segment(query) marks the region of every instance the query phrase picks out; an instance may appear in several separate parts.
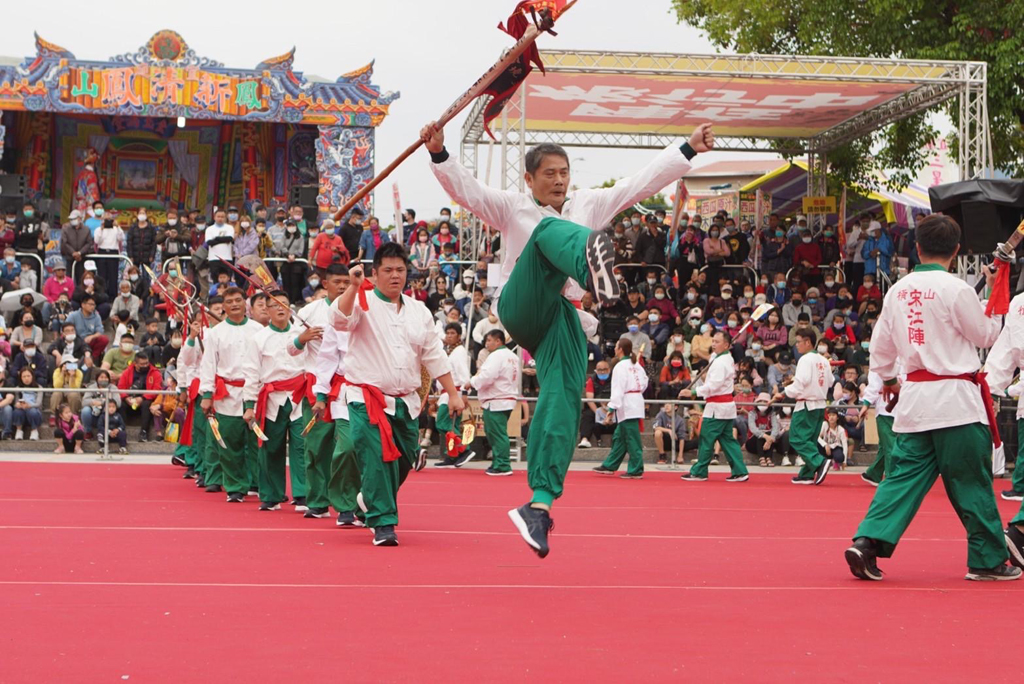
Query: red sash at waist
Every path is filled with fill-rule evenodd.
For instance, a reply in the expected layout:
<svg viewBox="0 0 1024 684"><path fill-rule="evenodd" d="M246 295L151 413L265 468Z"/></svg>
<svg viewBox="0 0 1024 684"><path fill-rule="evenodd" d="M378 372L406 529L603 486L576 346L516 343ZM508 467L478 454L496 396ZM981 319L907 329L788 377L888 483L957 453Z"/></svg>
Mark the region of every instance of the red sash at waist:
<svg viewBox="0 0 1024 684"><path fill-rule="evenodd" d="M294 392L300 392L305 387L306 379L305 373L291 378L265 383L261 389L258 396L255 409L255 418L261 428L265 433L265 421L269 396L275 392L292 392L294 397Z"/></svg>
<svg viewBox="0 0 1024 684"><path fill-rule="evenodd" d="M195 402L199 395L199 387L200 381L198 377L192 380L187 391L188 402L186 408L185 420L179 438L179 444L186 446L192 446L192 427Z"/></svg>
<svg viewBox="0 0 1024 684"><path fill-rule="evenodd" d="M706 403L730 403L734 402L734 396L730 394L725 395L719 395L708 397L705 400Z"/></svg>
<svg viewBox="0 0 1024 684"><path fill-rule="evenodd" d="M378 427L382 446L382 458L384 462L391 462L397 460L401 457L401 453L394 441L391 426L385 411L386 402L384 394L376 387L368 385L353 383L343 379L344 384L362 389L364 403L370 423Z"/></svg>
<svg viewBox="0 0 1024 684"><path fill-rule="evenodd" d="M213 400L217 401L228 397L228 386L237 387L242 387L246 384L244 380L232 380L226 379L218 375L215 378L215 387L213 396Z"/></svg>
<svg viewBox="0 0 1024 684"><path fill-rule="evenodd" d="M988 420L994 446L998 447L1002 444L998 429L994 407L989 386L987 380L987 374L983 372L970 373L959 375L938 375L926 370L917 370L907 374L907 382L928 382L944 380L962 380L970 382L978 386L980 390L982 400Z"/></svg>
<svg viewBox="0 0 1024 684"><path fill-rule="evenodd" d="M331 405L340 397L343 385L348 384L343 374L335 373L331 381L330 387L325 404L325 409L323 419L328 422L335 420L331 413Z"/></svg>

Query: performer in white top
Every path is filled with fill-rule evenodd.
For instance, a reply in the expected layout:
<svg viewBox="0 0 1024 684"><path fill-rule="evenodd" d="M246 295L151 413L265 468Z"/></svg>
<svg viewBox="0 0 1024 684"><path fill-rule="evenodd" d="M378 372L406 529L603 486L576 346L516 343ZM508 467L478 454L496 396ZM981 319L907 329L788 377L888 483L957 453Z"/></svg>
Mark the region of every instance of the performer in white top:
<svg viewBox="0 0 1024 684"><path fill-rule="evenodd" d="M891 455L895 440L893 429L893 414L888 408L888 399L883 398L883 380L875 371L868 371L868 382L861 399L863 404L867 407L873 406L875 411L875 422L878 435L878 450L874 463L860 476L864 481L874 486L878 486L884 477L891 469ZM900 371L898 376L901 382L905 381L906 375Z"/></svg>
<svg viewBox="0 0 1024 684"><path fill-rule="evenodd" d="M959 252L962 234L957 223L946 215L931 214L916 227L917 248L921 264L890 288L871 338L870 368L884 379L884 397L898 397L893 419L896 442L892 456L892 469L881 483L845 557L853 574L861 579L882 580L875 557L889 558L937 478L942 475L945 490L968 534L968 580L1017 579L1022 571L1006 564L1008 552L992 488L991 458L993 439L998 440L987 382L980 370L978 347L987 348L994 344L1000 332L1000 320L987 317L973 288L947 271ZM907 373L907 383L901 390L897 375L900 360ZM994 281L992 273L985 274L990 287Z"/></svg>
<svg viewBox="0 0 1024 684"><path fill-rule="evenodd" d="M435 423L441 446L441 459L433 465L439 468L451 468L460 467L471 460L476 455L468 446L462 444L459 429L448 410L449 396L439 385L437 389L440 393ZM462 343L462 326L457 323L449 323L444 328L444 348L451 366L453 383L460 389L467 386L471 378L469 354Z"/></svg>
<svg viewBox="0 0 1024 684"><path fill-rule="evenodd" d="M267 302L270 324L255 336L260 355L260 379L255 415L255 421L268 438L259 448L259 493L262 511L279 510L282 502L286 500L285 484L286 456L291 480L292 500L297 510L306 510L306 474L302 414L302 404L305 387L305 358L291 352L322 337L322 328L294 329L290 323L291 313L287 293L277 290Z"/></svg>
<svg viewBox="0 0 1024 684"><path fill-rule="evenodd" d="M187 466L184 478L202 480L204 468L206 441L205 437L206 423L204 415L200 426L196 422L196 414L203 415L199 407L199 374L202 357L202 349L196 342L202 327L202 316L197 309L189 327L187 339L180 349L175 366L175 377L180 394L180 403L186 407L186 413L179 437L179 448Z"/></svg>
<svg viewBox="0 0 1024 684"><path fill-rule="evenodd" d="M643 475L643 448L641 435L644 412L643 392L648 388L648 376L642 365L638 363L630 340L622 337L616 344L615 355L618 360L612 370L612 385L608 408L615 412L616 424L613 436L611 449L603 464L593 469L597 473L610 475L615 473L628 451L630 457L627 472L620 476L624 479L641 479Z"/></svg>
<svg viewBox="0 0 1024 684"><path fill-rule="evenodd" d="M703 398L706 402L701 423L697 461L688 473L681 476L682 480L691 482L706 481L708 477L708 467L714 455L714 444L718 442L730 465L731 473L725 482L744 482L750 478L745 465L740 447L733 433L734 421L737 415L733 392L735 385L735 364L730 352L731 344L729 335L724 331L716 331L712 337L712 360L702 384L695 389L691 387L688 392L692 398Z"/></svg>
<svg viewBox="0 0 1024 684"><path fill-rule="evenodd" d="M832 459L823 457L818 448L818 436L825 418L826 401L833 377L829 361L815 350L816 334L810 329L796 332L796 348L800 356L792 382L774 396L774 401L781 401L787 398L796 400L789 433L790 445L803 460L803 467L792 480L793 484L819 485L823 483L833 463Z"/></svg>
<svg viewBox="0 0 1024 684"><path fill-rule="evenodd" d="M226 319L205 334L205 348L200 369L201 408L208 418L214 417L226 447L216 445L212 452L215 472L219 466L218 478L222 477L222 482L230 503L242 502L246 492L257 486L251 479L251 470L246 462L246 444L250 424L253 419L259 383L259 354L255 338L264 328L245 316L245 296L241 289L232 286L225 291L223 303ZM212 484L221 485L220 479L215 479ZM211 481L207 477L208 491Z"/></svg>
<svg viewBox="0 0 1024 684"><path fill-rule="evenodd" d="M603 229L619 211L673 183L689 171L691 157L714 146L714 136L709 123L700 126L688 143L662 151L646 168L606 189L581 189L572 191L568 154L558 145L544 144L532 148L524 158L525 180L530 192L501 191L484 186L444 149L444 133L434 122L424 127L420 134L431 156L431 169L449 196L501 233L503 248L500 282L495 282L498 317L513 339L534 357L541 390L530 429L532 442L543 445L528 460L529 485L534 493L530 502L508 513L528 546L544 558L549 551L547 533L551 526L550 507L562 493L564 479L576 445L587 365L586 335L596 330L596 319L586 313L584 326L573 303L583 296L582 284L592 291L599 306L620 296L614 272L614 245Z"/></svg>
<svg viewBox="0 0 1024 684"><path fill-rule="evenodd" d="M1024 424L1024 381L1019 376L1017 382L1012 384L1014 373L1024 367L1024 294L1018 294L1010 303L1004 326L996 342L987 355L985 367L993 394L997 396L1017 397L1018 454L1010 489L1000 492L1003 499L1013 501L1024 501ZM1024 568L1024 503L1021 509L1004 531L1011 561L1020 568Z"/></svg>
<svg viewBox="0 0 1024 684"><path fill-rule="evenodd" d="M208 259L210 270L209 280L215 283L220 272L227 272L234 281L235 275L230 268L219 262L233 262L234 227L227 222L227 213L222 209L214 212L214 224L207 227L204 236L204 241L208 248Z"/></svg>
<svg viewBox="0 0 1024 684"><path fill-rule="evenodd" d="M510 446L507 424L512 411L516 409L521 369L518 355L507 348L505 334L501 329L492 329L483 338L488 354L487 358L470 381L470 385L477 390L479 400L483 410L484 431L492 452L493 461L486 474L492 476L505 476L513 474L510 463Z"/></svg>
<svg viewBox="0 0 1024 684"><path fill-rule="evenodd" d="M362 487L361 493L368 526L374 528L374 545L395 546L398 542L394 527L398 522L397 491L413 466L417 453L417 419L422 407L417 391L421 384L421 365L449 392L449 411L455 415L464 409L464 401L452 379L451 366L433 327L431 314L422 303L401 293L406 284L408 258L403 245L387 242L374 255L375 289L364 292L362 267L350 269L351 286L331 305L329 319L335 328L349 333L349 350L345 358L346 395L353 444L359 457Z"/></svg>

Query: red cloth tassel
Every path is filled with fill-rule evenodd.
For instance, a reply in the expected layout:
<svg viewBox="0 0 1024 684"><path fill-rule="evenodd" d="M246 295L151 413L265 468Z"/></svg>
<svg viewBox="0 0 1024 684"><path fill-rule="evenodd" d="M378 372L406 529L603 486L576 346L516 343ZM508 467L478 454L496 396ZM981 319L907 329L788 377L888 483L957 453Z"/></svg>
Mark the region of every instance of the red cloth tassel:
<svg viewBox="0 0 1024 684"><path fill-rule="evenodd" d="M364 280L358 293L359 303L360 308L364 311L368 311L368 304L366 294L367 291L373 290L375 286L367 280Z"/></svg>
<svg viewBox="0 0 1024 684"><path fill-rule="evenodd" d="M188 403L186 408L185 421L179 437L179 444L186 446L191 446L193 442L193 416L195 400L199 394L199 378L194 378L191 382L188 388Z"/></svg>
<svg viewBox="0 0 1024 684"><path fill-rule="evenodd" d="M999 315L1004 315L1008 313L1010 301L1010 286L1009 281L1010 277L1011 263L1000 260L997 260L997 268L995 282L987 304L986 311L986 316Z"/></svg>

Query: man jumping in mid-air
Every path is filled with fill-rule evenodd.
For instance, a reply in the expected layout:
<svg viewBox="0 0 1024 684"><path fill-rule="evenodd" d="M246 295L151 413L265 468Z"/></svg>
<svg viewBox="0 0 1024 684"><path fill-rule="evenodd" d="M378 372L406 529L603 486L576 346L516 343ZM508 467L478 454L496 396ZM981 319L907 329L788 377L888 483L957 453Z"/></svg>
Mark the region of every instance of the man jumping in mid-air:
<svg viewBox="0 0 1024 684"><path fill-rule="evenodd" d="M596 332L596 320L575 307L587 286L601 305L619 297L619 287L613 272L614 250L610 237L602 231L616 214L640 200L651 196L690 171L690 158L715 146L711 124L702 124L684 145L664 150L639 174L619 180L612 188L571 190L568 153L558 145L542 144L530 149L525 158L525 180L530 192L500 191L483 185L445 150L443 130L433 122L423 128L420 135L431 155L431 169L451 198L501 232L503 247L500 282L495 283L498 317L516 342L533 355L541 389L530 430L531 452L528 461L529 484L534 493L530 502L508 513L525 541L543 559L549 552L547 536L551 526L550 507L563 491L563 481L575 449L587 363L587 348L584 325Z"/></svg>

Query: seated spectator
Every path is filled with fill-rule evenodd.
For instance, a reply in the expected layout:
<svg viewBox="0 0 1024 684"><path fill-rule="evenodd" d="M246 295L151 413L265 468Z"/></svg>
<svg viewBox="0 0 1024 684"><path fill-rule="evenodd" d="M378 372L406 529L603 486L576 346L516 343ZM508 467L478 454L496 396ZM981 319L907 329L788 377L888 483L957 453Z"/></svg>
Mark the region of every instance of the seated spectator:
<svg viewBox="0 0 1024 684"><path fill-rule="evenodd" d="M97 422L97 437L99 444L98 453L103 453L104 447L109 444L109 440L115 440L118 445L118 453L127 455L127 432L124 419L119 411L117 402L112 399L106 405L108 418L106 424L102 416ZM110 431L104 432L105 428Z"/></svg>
<svg viewBox="0 0 1024 684"><path fill-rule="evenodd" d="M825 307L825 303L821 297L818 287L809 287L806 296L806 307L810 309L811 315L811 323L816 327L820 328L826 312Z"/></svg>
<svg viewBox="0 0 1024 684"><path fill-rule="evenodd" d="M101 320L108 318L111 310L106 284L96 273L96 265L91 259L84 263L85 269L81 283L76 288L71 299L82 309L85 297L93 297L95 304L95 308Z"/></svg>
<svg viewBox="0 0 1024 684"><path fill-rule="evenodd" d="M159 330L160 326L160 320L153 318L146 320L146 330L139 336L138 340L140 349L144 352L151 362L156 363L162 359L164 347L168 343ZM256 317L255 308L252 317ZM265 308L265 300L263 304Z"/></svg>
<svg viewBox="0 0 1024 684"><path fill-rule="evenodd" d="M83 374L74 356L65 355L61 360L59 364L55 369L52 376L52 386L55 390L70 389L80 389L83 385ZM50 409L55 414L59 413L58 408L62 404L70 406L73 413L78 414L82 406L82 393L55 391L50 394Z"/></svg>
<svg viewBox="0 0 1024 684"><path fill-rule="evenodd" d="M136 295L132 293L131 282L126 279L120 282L117 296L111 304L111 310L116 312L121 311L127 311L129 315L129 319L139 321L141 301Z"/></svg>
<svg viewBox="0 0 1024 684"><path fill-rule="evenodd" d="M682 297L681 302L683 307L694 307L705 308L708 299L700 292L695 284L690 283L685 286L685 295Z"/></svg>
<svg viewBox="0 0 1024 684"><path fill-rule="evenodd" d="M37 344L33 339L26 339L22 346L22 351L14 355L11 367L11 377L20 377L21 371L26 370L32 373L38 386L46 386L47 382L48 367L45 355L38 349Z"/></svg>
<svg viewBox="0 0 1024 684"><path fill-rule="evenodd" d="M856 344L857 339L853 330L847 323L845 317L842 313L838 313L833 317L831 325L825 330L825 338L830 341L834 341L838 337L844 337L849 345Z"/></svg>
<svg viewBox="0 0 1024 684"><path fill-rule="evenodd" d="M662 284L660 278L664 272L659 269L653 268L647 268L645 274L645 279L637 285L637 289L644 302L646 302L654 298L655 289L658 284Z"/></svg>
<svg viewBox="0 0 1024 684"><path fill-rule="evenodd" d="M797 325L790 329L788 344L791 350L795 350L796 346L797 335L801 332L809 332L813 334L814 338L814 344L816 345L818 340L822 338L819 331L811 325L809 313L800 313L798 317ZM794 357L799 361L799 354Z"/></svg>
<svg viewBox="0 0 1024 684"><path fill-rule="evenodd" d="M740 315L736 312L732 312L727 316L725 330L730 339L734 357L739 357L743 355L749 342L750 336L750 328L740 333L741 328Z"/></svg>
<svg viewBox="0 0 1024 684"><path fill-rule="evenodd" d="M78 337L73 324L69 323L65 323L60 330L61 335L55 339L47 350L47 354L53 358L55 367L60 364L65 356L70 356L76 359L83 359L89 352L88 346Z"/></svg>
<svg viewBox="0 0 1024 684"><path fill-rule="evenodd" d="M812 282L820 282L820 266L822 262L822 255L820 245L815 241L809 230L804 229L799 231L799 241L793 252L793 265L802 273L804 278Z"/></svg>
<svg viewBox="0 0 1024 684"><path fill-rule="evenodd" d="M82 443L85 438L85 432L78 416L68 404L59 404L55 410L56 418L55 417L54 435L57 442L54 453L68 453L83 454Z"/></svg>
<svg viewBox="0 0 1024 684"><path fill-rule="evenodd" d="M700 308L694 307L687 312L687 317L682 326L683 335L685 343L690 343L695 335L699 334L703 320L702 316L702 312Z"/></svg>
<svg viewBox="0 0 1024 684"><path fill-rule="evenodd" d="M665 351L665 358L666 362L673 352L679 352L685 361L687 343L685 338L684 331L682 326L677 326L672 332L667 344Z"/></svg>
<svg viewBox="0 0 1024 684"><path fill-rule="evenodd" d="M849 437L855 441L861 451L867 451L864 441L865 434L864 423L867 407L862 405L860 399L861 389L855 382L846 382L843 388L843 401L836 404L835 409L840 412L840 423L844 426Z"/></svg>
<svg viewBox="0 0 1024 684"><path fill-rule="evenodd" d="M733 422L738 442L743 445L746 441L748 432L747 419L748 413L752 410L757 396L753 389L753 380L750 376L737 374L738 380L735 385L734 396L736 404L737 415Z"/></svg>
<svg viewBox="0 0 1024 684"><path fill-rule="evenodd" d="M217 275L217 281L211 285L207 296L223 296L223 291L232 286L231 275L228 271L220 271ZM318 278L317 281L319 283Z"/></svg>
<svg viewBox="0 0 1024 684"><path fill-rule="evenodd" d="M757 396L755 409L748 412L747 419L747 426L749 437L744 445L747 451L758 458L758 462L761 467L774 467L773 453L784 457L788 452L788 440L781 423L779 412L769 407L770 397L766 392Z"/></svg>
<svg viewBox="0 0 1024 684"><path fill-rule="evenodd" d="M486 318L491 305L485 299L481 288L477 287L473 290L471 300L466 303L463 308L463 313L467 321L475 322Z"/></svg>
<svg viewBox="0 0 1024 684"><path fill-rule="evenodd" d="M52 314L52 308L63 293L66 300L70 300L75 288L73 280L67 277L66 264L62 259L56 259L52 268L52 275L44 281L42 292L47 301L43 304L42 311L43 321L49 321Z"/></svg>
<svg viewBox="0 0 1024 684"><path fill-rule="evenodd" d="M83 395L81 414L81 419L88 439L97 433L97 422L102 427L104 407L108 396L105 391L111 384L110 372L106 370L98 370L95 381L87 386L88 391ZM120 408L120 393L111 393L109 397L116 407ZM117 414L119 419L121 414Z"/></svg>
<svg viewBox="0 0 1024 684"><path fill-rule="evenodd" d="M621 335L619 339L629 339L633 346L633 349L641 353L646 361L650 361L653 353L652 341L648 335L640 330L640 322L638 317L632 315L627 321L627 332Z"/></svg>
<svg viewBox="0 0 1024 684"><path fill-rule="evenodd" d="M836 282L834 272L826 272L823 280L823 284L820 290L820 294L826 309L831 308L839 291L840 285Z"/></svg>
<svg viewBox="0 0 1024 684"><path fill-rule="evenodd" d="M707 322L711 327L713 332L721 331L726 328L725 310L720 306L713 309L711 318Z"/></svg>
<svg viewBox="0 0 1024 684"><path fill-rule="evenodd" d="M845 363L851 363L853 355L853 347L848 344L848 339L844 336L838 336L831 342L833 355L835 359Z"/></svg>
<svg viewBox="0 0 1024 684"><path fill-rule="evenodd" d="M143 351L135 356L133 361L121 375L117 385L120 390L159 390L163 388L162 376ZM153 422L153 415L150 409L153 403L160 395L152 393L130 395L121 393L121 414L127 424L129 415L136 414L141 415L141 425L139 437L140 442L146 442Z"/></svg>
<svg viewBox="0 0 1024 684"><path fill-rule="evenodd" d="M833 400L837 403L849 403L850 399L850 394L846 389L846 385L851 383L859 386L860 382L860 370L858 366L851 364L847 364L842 367L840 376L833 388L832 394Z"/></svg>
<svg viewBox="0 0 1024 684"><path fill-rule="evenodd" d="M123 335L130 332L134 335L136 326L135 322L131 320L129 312L126 310L115 312L111 319L111 321L114 326L114 338L112 344L113 348L119 345Z"/></svg>
<svg viewBox="0 0 1024 684"><path fill-rule="evenodd" d="M409 281L410 287L403 292L405 294L426 305L428 298L428 294L425 288L423 278L419 277L412 277Z"/></svg>
<svg viewBox="0 0 1024 684"><path fill-rule="evenodd" d="M716 297L711 297L708 301L708 308L714 311L721 310L724 315L738 310L738 302L733 296L733 286L730 282L721 283L720 295Z"/></svg>
<svg viewBox="0 0 1024 684"><path fill-rule="evenodd" d="M763 349L766 356L773 360L778 356L779 352L789 347L789 335L786 326L781 324L781 314L776 308L767 314L767 322L757 325L757 335L763 342Z"/></svg>
<svg viewBox="0 0 1024 684"><path fill-rule="evenodd" d="M73 310L73 307L68 294L61 292L55 303L51 305L48 301L44 306L44 320L48 321L47 326L51 332L59 332L68 321L68 319ZM46 319L46 313L50 315Z"/></svg>
<svg viewBox="0 0 1024 684"><path fill-rule="evenodd" d="M799 292L793 292L791 300L782 307L782 316L783 322L788 328L797 325L801 314L806 314L808 323L810 322L812 314L811 308L804 303L804 295Z"/></svg>
<svg viewBox="0 0 1024 684"><path fill-rule="evenodd" d="M174 423L180 425L184 422L185 410L184 406L179 405L179 394L174 394L157 395L149 408L153 416L154 439L158 441L164 438L166 423ZM177 390L177 385L173 375L167 378L166 390Z"/></svg>
<svg viewBox="0 0 1024 684"><path fill-rule="evenodd" d="M844 469L849 457L847 453L849 447L847 433L843 426L839 423L838 414L835 408L829 407L826 411L826 421L822 424L818 439L819 451L824 457L832 459L836 468Z"/></svg>
<svg viewBox="0 0 1024 684"><path fill-rule="evenodd" d="M20 320L17 326L10 331L10 341L12 354L17 354L21 349L24 343L29 340L33 341L36 346L41 345L43 338L42 329L35 324L35 314L30 310L22 312Z"/></svg>
<svg viewBox="0 0 1024 684"><path fill-rule="evenodd" d="M14 247L8 247L4 249L4 260L0 264L0 277L12 282L12 284L21 285L17 282L22 270L21 265L17 260Z"/></svg>
<svg viewBox="0 0 1024 684"><path fill-rule="evenodd" d="M755 308L754 299L755 295L754 286L748 283L743 285L743 294L737 301L738 308L741 310L745 308L750 308L751 310Z"/></svg>
<svg viewBox="0 0 1024 684"><path fill-rule="evenodd" d="M744 357L749 359L756 364L766 364L763 343L760 337L756 333L750 337L750 342L748 347L744 353Z"/></svg>
<svg viewBox="0 0 1024 684"><path fill-rule="evenodd" d="M167 369L176 365L178 356L182 345L184 341L184 337L181 330L175 329L170 335L168 342L164 347L157 361L158 367Z"/></svg>
<svg viewBox="0 0 1024 684"><path fill-rule="evenodd" d="M656 446L658 450L658 464L666 464L674 435L675 449L675 463L683 463L685 450L698 448L696 440L687 440L687 421L685 415L677 415L676 404L665 404L654 419L654 437Z"/></svg>
<svg viewBox="0 0 1024 684"><path fill-rule="evenodd" d="M670 325L673 325L679 322L679 314L671 300L667 295L667 289L663 284L658 284L654 289L654 294L653 298L647 301L646 306L647 310L656 309L660 312L662 321Z"/></svg>
<svg viewBox="0 0 1024 684"><path fill-rule="evenodd" d="M648 336L651 340L654 346L653 355L656 358L664 358L664 353L671 330L670 326L663 318L659 308L651 307L648 312L647 321L640 327L640 331Z"/></svg>
<svg viewBox="0 0 1024 684"><path fill-rule="evenodd" d="M682 351L676 350L671 353L666 363L662 365L659 378L657 395L658 399L677 399L681 391L688 387L691 377L689 370L686 366Z"/></svg>
<svg viewBox="0 0 1024 684"><path fill-rule="evenodd" d="M790 352L786 351L778 354L778 360L768 368L767 376L766 380L770 391L769 393L773 395L779 393L788 381L792 379L794 375L793 359Z"/></svg>
<svg viewBox="0 0 1024 684"><path fill-rule="evenodd" d="M834 354L832 350L832 343L822 337L817 343L817 352L828 361L833 372L844 365L844 362L838 359Z"/></svg>
<svg viewBox="0 0 1024 684"><path fill-rule="evenodd" d="M876 282L874 274L869 273L864 275L863 284L857 289L856 301L858 305L864 303L870 299L878 301L882 301L882 293Z"/></svg>
<svg viewBox="0 0 1024 684"><path fill-rule="evenodd" d="M321 281L319 275L315 271L310 273L307 279L307 285L302 290L301 295L304 302L308 304L314 301L316 293L321 289Z"/></svg>
<svg viewBox="0 0 1024 684"><path fill-rule="evenodd" d="M135 337L131 332L127 332L122 335L119 345L111 347L102 358L101 369L109 372L112 381L116 384L120 383L121 378L135 360Z"/></svg>
<svg viewBox="0 0 1024 684"><path fill-rule="evenodd" d="M711 353L712 335L712 326L708 323L702 323L699 334L693 337L690 343L690 366L693 371L698 371L705 367L709 362Z"/></svg>
<svg viewBox="0 0 1024 684"><path fill-rule="evenodd" d="M870 330L861 335L860 339L850 355L849 362L855 364L863 369L870 365Z"/></svg>
<svg viewBox="0 0 1024 684"><path fill-rule="evenodd" d="M41 406L42 402L42 393L39 389L40 385L31 368L24 367L17 374L17 384L10 388L9 394L11 399L2 413L3 427L3 435L5 439L10 439L12 424L15 429L14 439L21 440L25 437L23 428L27 426L30 430L30 440L36 441L40 438L38 430L42 422ZM8 414L7 408L11 409Z"/></svg>
<svg viewBox="0 0 1024 684"><path fill-rule="evenodd" d="M614 420L613 413L608 410L606 404L586 400L601 399L609 399L611 392L611 366L605 359L596 364L595 371L587 380L584 390L584 403L580 423L580 448L600 447L603 435L614 430Z"/></svg>
<svg viewBox="0 0 1024 684"><path fill-rule="evenodd" d="M444 320L436 323L436 329L439 337L444 338L445 330L446 326L453 323L460 326L460 337L465 337L465 326L463 323L461 314L459 310L453 306L453 307L447 310Z"/></svg>

